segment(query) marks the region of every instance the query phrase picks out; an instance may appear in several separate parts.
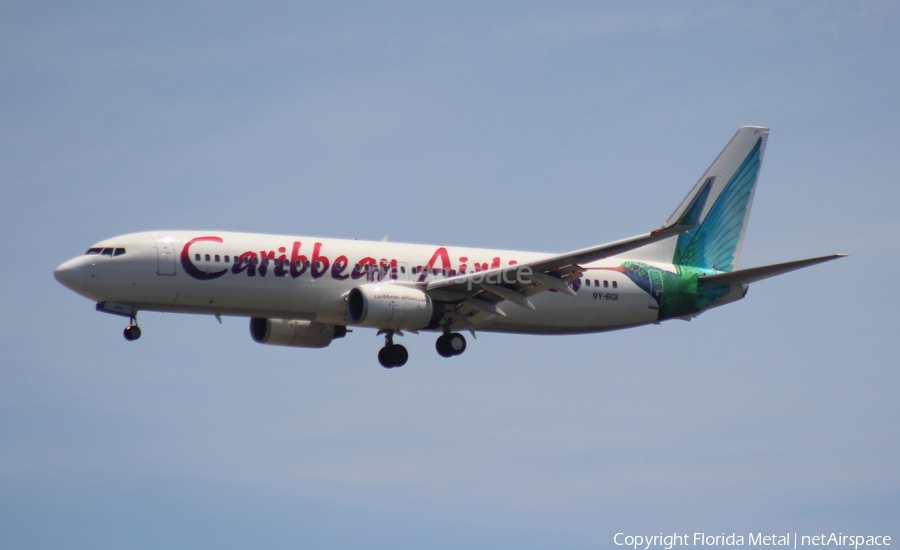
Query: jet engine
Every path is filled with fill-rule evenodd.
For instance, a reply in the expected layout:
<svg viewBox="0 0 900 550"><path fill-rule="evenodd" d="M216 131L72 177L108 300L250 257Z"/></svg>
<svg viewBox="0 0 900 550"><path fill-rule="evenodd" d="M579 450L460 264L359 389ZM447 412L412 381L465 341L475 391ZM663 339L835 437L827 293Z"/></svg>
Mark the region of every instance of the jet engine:
<svg viewBox="0 0 900 550"><path fill-rule="evenodd" d="M348 317L353 324L388 329L417 329L426 327L431 324L434 308L430 297L422 290L393 284L375 283L358 286L352 289L348 297Z"/></svg>
<svg viewBox="0 0 900 550"><path fill-rule="evenodd" d="M347 331L346 327L329 325L305 320L250 318L250 330L251 336L255 342L263 344L312 348L323 348L329 345L334 338L341 338L345 336Z"/></svg>

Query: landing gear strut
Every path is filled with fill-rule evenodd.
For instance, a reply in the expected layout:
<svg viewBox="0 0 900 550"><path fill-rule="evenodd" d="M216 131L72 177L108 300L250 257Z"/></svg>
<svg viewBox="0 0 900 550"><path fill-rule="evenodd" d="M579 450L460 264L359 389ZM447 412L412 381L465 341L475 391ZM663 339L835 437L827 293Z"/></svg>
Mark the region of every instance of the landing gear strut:
<svg viewBox="0 0 900 550"><path fill-rule="evenodd" d="M385 368L389 369L405 365L408 359L408 351L404 346L393 343L394 330L385 331L385 346L379 351L378 356L379 363Z"/></svg>
<svg viewBox="0 0 900 550"><path fill-rule="evenodd" d="M124 330L124 338L128 341L134 341L140 338L141 334L141 330L137 324L136 317L131 317L131 320L129 324Z"/></svg>
<svg viewBox="0 0 900 550"><path fill-rule="evenodd" d="M436 350L439 355L446 358L462 354L465 350L467 345L464 336L458 333L452 333L447 330L436 340Z"/></svg>

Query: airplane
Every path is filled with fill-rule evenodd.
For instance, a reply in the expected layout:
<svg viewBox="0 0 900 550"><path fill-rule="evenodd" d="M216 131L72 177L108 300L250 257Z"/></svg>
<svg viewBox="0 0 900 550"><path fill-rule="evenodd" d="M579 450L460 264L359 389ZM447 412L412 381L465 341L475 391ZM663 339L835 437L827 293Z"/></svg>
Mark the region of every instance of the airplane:
<svg viewBox="0 0 900 550"><path fill-rule="evenodd" d="M561 254L213 231L158 231L127 234L102 241L55 269L54 276L61 284L96 303L96 310L129 318L124 337L131 342L142 336L136 319L139 311L173 312L249 318L250 336L260 344L322 349L349 332L348 327L372 327L386 342L377 355L380 364L388 369L405 365L409 354L404 346L394 343L395 336L426 331L439 333L435 348L441 357L459 356L468 348L462 331L531 334L566 334L595 333L695 317L707 310L744 298L751 283L845 256L837 254L738 270L738 263L769 132L768 127L741 127L661 228L634 237Z"/></svg>

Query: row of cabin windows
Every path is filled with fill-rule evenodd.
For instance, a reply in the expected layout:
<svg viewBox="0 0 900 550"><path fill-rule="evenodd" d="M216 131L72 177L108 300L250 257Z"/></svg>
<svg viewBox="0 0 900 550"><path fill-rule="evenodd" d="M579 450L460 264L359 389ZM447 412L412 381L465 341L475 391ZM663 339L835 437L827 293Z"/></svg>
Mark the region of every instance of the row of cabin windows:
<svg viewBox="0 0 900 550"><path fill-rule="evenodd" d="M215 262L221 262L221 256L217 254L213 256ZM230 256L225 254L224 258L224 262L230 263ZM195 261L201 261L201 254L195 254ZM211 257L210 254L205 254L205 261L211 261Z"/></svg>
<svg viewBox="0 0 900 550"><path fill-rule="evenodd" d="M600 281L594 278L593 283L593 287L600 287ZM610 284L609 280L604 280L602 286L605 288L609 288ZM586 286L591 286L592 279L585 279ZM612 288L618 288L617 281L612 281Z"/></svg>
<svg viewBox="0 0 900 550"><path fill-rule="evenodd" d="M457 275L455 270L444 270L432 269L431 272L434 276L443 275L452 277ZM357 263L353 270L367 272L373 271L378 267L367 263L364 267ZM211 261L220 262L222 258L218 255L204 254L203 259L208 262ZM305 267L309 269L310 263L308 260L304 262L297 260L295 261L297 268ZM427 268L419 268L415 267L410 270L413 275L423 272L428 272ZM593 287L600 287L601 285L599 280L593 279ZM610 282L604 279L602 287L606 288L610 288ZM87 254L97 254L101 249L90 249ZM124 249L116 249L115 254L117 256L124 253ZM230 256L225 254L224 259L224 263L230 263ZM259 259L255 257L251 260L254 265L259 265ZM586 286L592 286L592 279L585 279ZM195 261L201 261L201 254L195 254ZM400 272L406 274L406 267L401 265ZM612 281L612 288L618 288L617 281ZM321 263L317 262L316 268L322 268ZM106 251L111 249L103 249L105 255Z"/></svg>
<svg viewBox="0 0 900 550"><path fill-rule="evenodd" d="M125 248L91 248L84 254L88 255L119 256L126 254ZM434 276L442 275L451 277L456 276L456 270L444 270L420 268L415 267L410 270L413 275L423 272L431 271ZM366 272L373 271L378 267L370 264L363 266L356 264L353 270ZM217 254L212 256L206 253L203 257L206 262L210 261L219 262L223 259ZM600 287L600 281L597 279L585 279L586 286ZM310 263L308 260L304 262L296 259L296 264L297 268L305 267L309 269ZM606 288L610 288L610 282L604 279L602 287ZM224 263L230 263L230 255L224 255ZM253 258L252 262L255 266L259 264L259 258ZM195 254L195 261L201 261L201 254ZM405 266L400 266L400 272L405 274L406 270ZM617 281L612 281L612 288L618 288ZM322 268L321 263L317 262L316 268Z"/></svg>
<svg viewBox="0 0 900 550"><path fill-rule="evenodd" d="M224 260L225 263L231 263L231 256L227 255L221 256L217 254L215 255L195 253L195 261L220 262ZM368 272L380 269L382 267L369 264L364 265L356 264L353 271L361 272ZM456 270L446 270L432 269L431 272L434 276L441 275L456 276ZM309 260L303 262L297 259L295 263L298 268L304 267L309 268L311 264ZM418 268L414 267L409 271L414 275L423 272L428 272L427 268ZM401 274L406 274L406 267L402 265L398 267ZM254 265L259 265L259 257L254 257L251 261ZM321 268L322 264L317 262L317 268ZM235 257L236 262L239 258Z"/></svg>
<svg viewBox="0 0 900 550"><path fill-rule="evenodd" d="M111 257L124 255L126 252L125 248L113 248L91 248L84 254L89 255L100 255L107 256Z"/></svg>
<svg viewBox="0 0 900 550"><path fill-rule="evenodd" d="M208 262L213 261L217 263L224 259L225 263L230 263L231 259L230 255L224 255L224 258L219 255L214 255L206 254L202 255L196 252L195 257L195 261L201 261L201 256L203 260ZM297 268L305 267L308 268L311 266L311 262L307 259L305 262L296 259L295 264ZM369 271L376 266L366 265L364 270L358 263L355 268L355 270ZM257 266L260 262L258 257L251 258L251 263ZM402 273L406 273L405 267L401 265L400 270ZM316 267L321 269L322 263L320 262L316 262ZM235 257L235 262L239 261L239 257ZM273 260L277 266L278 260Z"/></svg>

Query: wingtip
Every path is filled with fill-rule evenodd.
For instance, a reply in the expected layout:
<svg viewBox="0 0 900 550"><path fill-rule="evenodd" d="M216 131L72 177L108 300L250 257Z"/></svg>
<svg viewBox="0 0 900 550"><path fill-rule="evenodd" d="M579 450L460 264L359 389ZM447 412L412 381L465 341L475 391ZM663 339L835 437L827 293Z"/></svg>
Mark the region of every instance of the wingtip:
<svg viewBox="0 0 900 550"><path fill-rule="evenodd" d="M837 259L840 259L848 256L848 254L838 253L837 254L833 254L821 257L822 262L823 261L829 261Z"/></svg>

